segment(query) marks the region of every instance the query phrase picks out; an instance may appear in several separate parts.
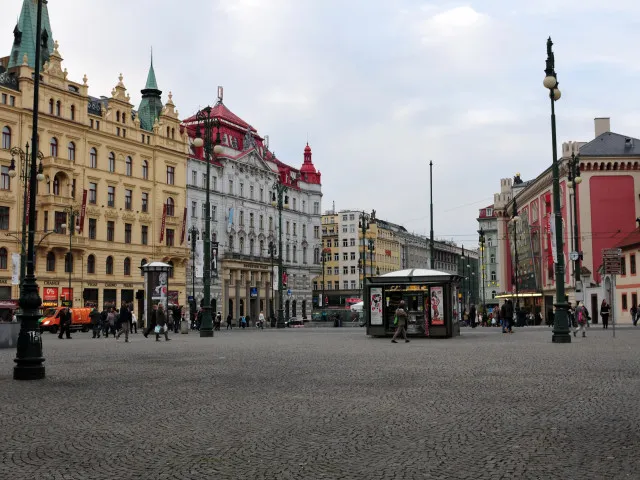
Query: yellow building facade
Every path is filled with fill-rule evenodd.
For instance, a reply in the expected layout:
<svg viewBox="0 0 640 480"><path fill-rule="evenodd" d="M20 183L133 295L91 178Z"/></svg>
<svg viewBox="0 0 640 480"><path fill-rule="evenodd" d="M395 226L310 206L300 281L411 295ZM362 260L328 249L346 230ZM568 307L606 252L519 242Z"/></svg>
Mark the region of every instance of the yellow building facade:
<svg viewBox="0 0 640 480"><path fill-rule="evenodd" d="M80 82L71 81L55 42L42 69L39 98L39 150L42 154L44 181L39 182L36 200L36 275L45 306L59 305L66 298L69 285L74 306L119 307L122 301L134 302L137 313L142 307L143 278L139 266L154 260L174 264L173 278L169 279L169 290L180 305L186 303L185 268L189 253L185 230L186 208L186 167L188 152L187 136L180 133L180 121L170 93L166 103L157 107L161 93L157 88L152 64L139 112L134 110L121 74L109 97L91 97L86 74ZM0 59L0 128L2 134L0 153L0 300L19 298L19 286L16 281L15 255L21 252L22 219L25 215L23 202L24 184L21 173L23 166L20 153L12 150L16 147L24 151L31 142L34 83L32 77L34 71L25 53L21 65L9 68L9 57ZM74 229L70 227L69 209L76 212ZM9 176L13 158L17 176ZM151 97L156 106L150 109L146 97ZM67 260L71 243L72 261Z"/></svg>

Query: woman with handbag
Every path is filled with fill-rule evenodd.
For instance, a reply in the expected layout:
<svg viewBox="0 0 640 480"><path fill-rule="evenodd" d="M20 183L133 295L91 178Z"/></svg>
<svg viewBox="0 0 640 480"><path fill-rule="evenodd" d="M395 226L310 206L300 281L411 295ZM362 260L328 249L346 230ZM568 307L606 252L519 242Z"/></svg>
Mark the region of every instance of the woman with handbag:
<svg viewBox="0 0 640 480"><path fill-rule="evenodd" d="M608 329L609 318L610 312L610 307L605 298L604 300L603 298L602 303L600 309L600 315L602 319L603 325L603 329Z"/></svg>
<svg viewBox="0 0 640 480"><path fill-rule="evenodd" d="M164 312L164 308L162 303L160 303L157 310L156 315L156 325L154 330L156 335L156 341L159 341L160 334L164 333L165 337L165 341L169 341L168 334L166 313Z"/></svg>

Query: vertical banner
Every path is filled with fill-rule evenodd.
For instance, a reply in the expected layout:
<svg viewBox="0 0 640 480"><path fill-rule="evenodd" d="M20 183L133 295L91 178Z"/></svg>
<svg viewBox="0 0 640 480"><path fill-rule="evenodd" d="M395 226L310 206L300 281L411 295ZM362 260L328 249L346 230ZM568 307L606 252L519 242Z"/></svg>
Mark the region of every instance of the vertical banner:
<svg viewBox="0 0 640 480"><path fill-rule="evenodd" d="M278 282L279 268L277 265L273 267L273 279L274 279L272 288L274 292L278 291Z"/></svg>
<svg viewBox="0 0 640 480"><path fill-rule="evenodd" d="M550 225L549 223L551 239L552 258L554 263L558 263L557 249L556 238L556 234L555 215L550 215L549 219Z"/></svg>
<svg viewBox="0 0 640 480"><path fill-rule="evenodd" d="M431 317L431 325L444 325L443 313L441 310L440 306L443 305L443 287L439 286L431 287L430 295Z"/></svg>
<svg viewBox="0 0 640 480"><path fill-rule="evenodd" d="M164 234L166 222L167 205L163 203L163 212L162 216L161 225L160 237L159 242L162 243L164 239Z"/></svg>
<svg viewBox="0 0 640 480"><path fill-rule="evenodd" d="M218 256L219 242L212 242L211 253L211 276L213 277L217 277L218 275Z"/></svg>
<svg viewBox="0 0 640 480"><path fill-rule="evenodd" d="M203 278L204 274L204 265L203 244L204 244L203 240L197 240L196 243L196 248L194 257L195 269L195 276L198 278Z"/></svg>
<svg viewBox="0 0 640 480"><path fill-rule="evenodd" d="M227 233L230 233L233 225L233 218L234 210L232 206L229 210L228 219L227 229Z"/></svg>
<svg viewBox="0 0 640 480"><path fill-rule="evenodd" d="M25 209L26 224L28 227L29 223L30 205L30 182L28 182L27 185L27 203Z"/></svg>
<svg viewBox="0 0 640 480"><path fill-rule="evenodd" d="M11 279L12 285L19 285L20 280L19 275L20 269L21 257L19 253L12 253L12 281Z"/></svg>
<svg viewBox="0 0 640 480"><path fill-rule="evenodd" d="M87 191L86 188L83 192L82 203L80 215L79 226L79 231L78 229L79 234L82 234L85 220L86 209L87 197Z"/></svg>
<svg viewBox="0 0 640 480"><path fill-rule="evenodd" d="M187 212L187 208L185 205L184 212L182 226L181 236L180 245L183 245L185 240L186 228Z"/></svg>
<svg viewBox="0 0 640 480"><path fill-rule="evenodd" d="M168 306L168 276L167 272L157 272L148 272L151 292L151 297L152 305L162 303L165 308L165 313Z"/></svg>
<svg viewBox="0 0 640 480"><path fill-rule="evenodd" d="M383 325L382 304L382 288L371 288L370 293L370 307L371 311L370 318L370 325Z"/></svg>

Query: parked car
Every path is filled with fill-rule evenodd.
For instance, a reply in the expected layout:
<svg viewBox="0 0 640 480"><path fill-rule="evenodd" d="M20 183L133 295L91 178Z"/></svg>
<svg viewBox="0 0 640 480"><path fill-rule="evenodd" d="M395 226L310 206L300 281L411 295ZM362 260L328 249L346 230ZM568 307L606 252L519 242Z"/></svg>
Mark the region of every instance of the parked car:
<svg viewBox="0 0 640 480"><path fill-rule="evenodd" d="M43 313L43 317L39 320L40 324L40 330L43 331L47 330L53 333L58 333L60 322L60 314L65 307L56 307L54 308L47 308ZM72 320L70 328L71 331L80 330L84 332L88 331L91 323L90 320L89 315L92 309L90 308L71 308Z"/></svg>
<svg viewBox="0 0 640 480"><path fill-rule="evenodd" d="M304 327L304 322L296 317L292 317L287 321L285 321L285 326L291 328L297 328Z"/></svg>

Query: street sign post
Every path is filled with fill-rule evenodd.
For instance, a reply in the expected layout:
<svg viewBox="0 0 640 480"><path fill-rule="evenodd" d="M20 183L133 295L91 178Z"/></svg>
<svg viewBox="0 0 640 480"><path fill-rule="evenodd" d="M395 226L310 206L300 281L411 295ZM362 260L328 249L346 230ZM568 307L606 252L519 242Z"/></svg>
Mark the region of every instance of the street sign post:
<svg viewBox="0 0 640 480"><path fill-rule="evenodd" d="M605 275L611 275L612 286L611 305L610 309L612 318L612 334L615 339L615 328L616 320L615 309L616 297L615 293L616 285L616 275L622 274L622 269L621 260L622 252L621 248L602 249L603 269Z"/></svg>

